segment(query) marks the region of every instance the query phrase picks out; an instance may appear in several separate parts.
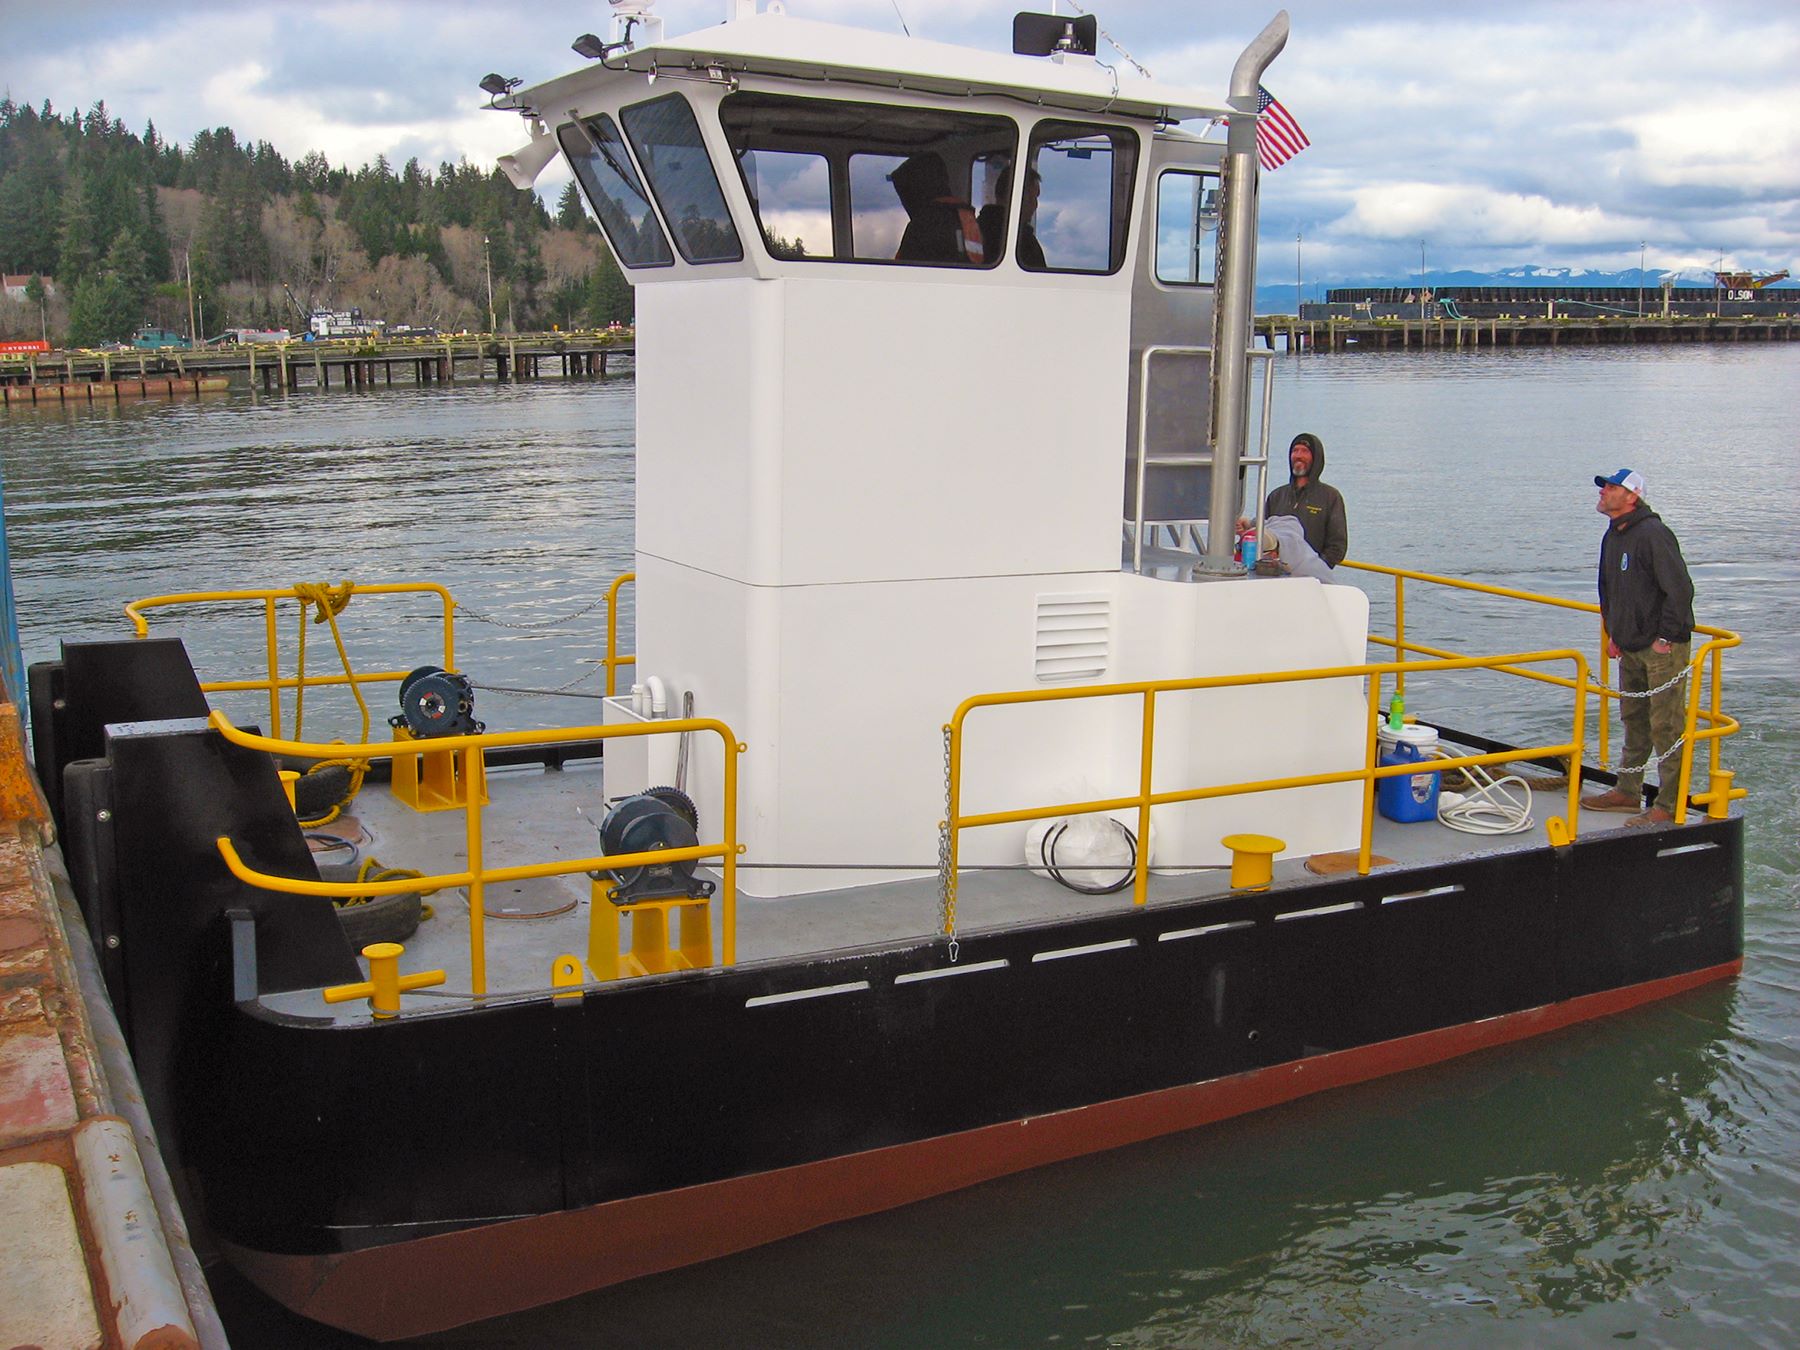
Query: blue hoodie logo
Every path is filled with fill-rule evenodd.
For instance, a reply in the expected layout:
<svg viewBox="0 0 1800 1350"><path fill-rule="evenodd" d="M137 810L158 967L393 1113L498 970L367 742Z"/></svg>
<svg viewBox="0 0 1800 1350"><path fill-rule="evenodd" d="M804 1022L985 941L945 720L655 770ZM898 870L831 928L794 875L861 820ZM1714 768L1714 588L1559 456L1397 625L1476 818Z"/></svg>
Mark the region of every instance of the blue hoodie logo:
<svg viewBox="0 0 1800 1350"><path fill-rule="evenodd" d="M1622 554L1619 569L1621 572L1628 570L1630 557L1629 553L1627 552Z"/></svg>

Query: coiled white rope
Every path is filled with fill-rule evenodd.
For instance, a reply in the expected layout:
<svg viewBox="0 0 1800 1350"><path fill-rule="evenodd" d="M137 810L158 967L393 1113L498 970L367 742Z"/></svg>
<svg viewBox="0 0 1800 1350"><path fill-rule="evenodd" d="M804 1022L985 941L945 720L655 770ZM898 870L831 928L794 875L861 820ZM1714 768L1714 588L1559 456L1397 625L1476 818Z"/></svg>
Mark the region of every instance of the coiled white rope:
<svg viewBox="0 0 1800 1350"><path fill-rule="evenodd" d="M1446 827L1463 832L1482 835L1508 835L1526 830L1533 824L1530 786L1521 776L1509 775L1496 779L1479 764L1462 767L1471 789L1463 793L1440 792L1437 819ZM1430 757L1438 759L1453 758L1441 750L1435 750Z"/></svg>

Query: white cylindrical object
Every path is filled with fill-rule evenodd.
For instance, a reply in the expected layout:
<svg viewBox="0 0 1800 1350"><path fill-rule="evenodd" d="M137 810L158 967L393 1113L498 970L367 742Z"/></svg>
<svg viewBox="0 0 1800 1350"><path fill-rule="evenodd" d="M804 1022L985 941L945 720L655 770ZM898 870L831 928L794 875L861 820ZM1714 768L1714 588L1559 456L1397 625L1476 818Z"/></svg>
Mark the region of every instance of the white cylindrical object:
<svg viewBox="0 0 1800 1350"><path fill-rule="evenodd" d="M649 717L654 718L665 718L668 712L668 702L666 686L659 676L651 675L646 677L644 684L649 700Z"/></svg>
<svg viewBox="0 0 1800 1350"><path fill-rule="evenodd" d="M95 1235L106 1279L115 1307L114 1319L123 1346L198 1347L198 1341L167 1246L129 1124L115 1117L95 1117L84 1122L73 1135L89 1229Z"/></svg>

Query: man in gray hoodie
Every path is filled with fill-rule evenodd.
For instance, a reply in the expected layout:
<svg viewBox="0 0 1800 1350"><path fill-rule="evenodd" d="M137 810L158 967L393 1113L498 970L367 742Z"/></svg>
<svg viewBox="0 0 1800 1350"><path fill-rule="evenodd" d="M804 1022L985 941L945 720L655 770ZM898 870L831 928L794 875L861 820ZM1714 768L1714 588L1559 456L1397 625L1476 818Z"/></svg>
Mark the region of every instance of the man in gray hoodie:
<svg viewBox="0 0 1800 1350"><path fill-rule="evenodd" d="M1621 716L1626 731L1616 787L1581 800L1584 807L1597 810L1637 812L1627 825L1650 826L1671 823L1676 775L1666 763L1685 726L1686 681L1677 679L1690 661L1694 589L1676 537L1643 499L1644 479L1633 470L1624 469L1594 480L1600 494L1596 509L1609 520L1602 542L1598 580L1599 602L1612 656L1617 658ZM1660 790L1654 807L1640 812L1645 769L1658 762Z"/></svg>
<svg viewBox="0 0 1800 1350"><path fill-rule="evenodd" d="M1289 450L1290 482L1271 491L1266 500L1264 517L1291 516L1299 520L1306 542L1328 567L1335 568L1347 555L1348 533L1344 501L1337 489L1321 481L1324 464L1324 452L1321 439L1311 433L1300 433L1293 438Z"/></svg>

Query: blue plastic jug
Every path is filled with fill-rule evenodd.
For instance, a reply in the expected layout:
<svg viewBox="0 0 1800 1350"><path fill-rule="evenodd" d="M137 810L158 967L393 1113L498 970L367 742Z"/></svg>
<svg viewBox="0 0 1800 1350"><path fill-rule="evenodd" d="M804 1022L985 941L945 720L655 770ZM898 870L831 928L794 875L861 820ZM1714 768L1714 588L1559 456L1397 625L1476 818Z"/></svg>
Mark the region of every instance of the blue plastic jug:
<svg viewBox="0 0 1800 1350"><path fill-rule="evenodd" d="M1430 772L1382 778L1377 782L1377 807L1383 816L1398 823L1436 819L1441 781L1440 773ZM1422 763L1426 757L1417 746L1402 740L1383 749L1378 761L1383 766L1408 763Z"/></svg>

